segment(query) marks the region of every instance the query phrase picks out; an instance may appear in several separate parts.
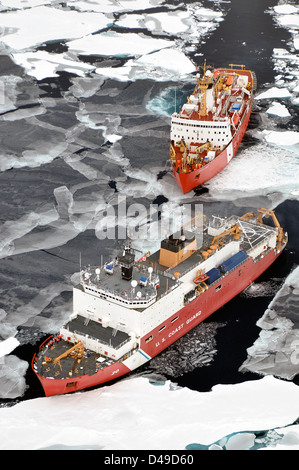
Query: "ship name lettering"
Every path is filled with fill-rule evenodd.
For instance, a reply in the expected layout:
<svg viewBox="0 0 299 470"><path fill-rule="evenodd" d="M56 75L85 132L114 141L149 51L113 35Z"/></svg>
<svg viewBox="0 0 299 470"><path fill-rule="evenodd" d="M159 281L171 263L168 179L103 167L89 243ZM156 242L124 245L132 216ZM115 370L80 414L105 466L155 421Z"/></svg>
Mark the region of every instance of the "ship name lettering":
<svg viewBox="0 0 299 470"><path fill-rule="evenodd" d="M183 323L176 328L176 329L171 331L168 335L169 338L176 333L182 329L184 325L184 323Z"/></svg>
<svg viewBox="0 0 299 470"><path fill-rule="evenodd" d="M113 375L119 372L119 369L118 369L114 371L113 371L111 375Z"/></svg>
<svg viewBox="0 0 299 470"><path fill-rule="evenodd" d="M201 311L198 311L198 312L188 319L186 320L186 324L190 323L192 321L196 318L201 314Z"/></svg>

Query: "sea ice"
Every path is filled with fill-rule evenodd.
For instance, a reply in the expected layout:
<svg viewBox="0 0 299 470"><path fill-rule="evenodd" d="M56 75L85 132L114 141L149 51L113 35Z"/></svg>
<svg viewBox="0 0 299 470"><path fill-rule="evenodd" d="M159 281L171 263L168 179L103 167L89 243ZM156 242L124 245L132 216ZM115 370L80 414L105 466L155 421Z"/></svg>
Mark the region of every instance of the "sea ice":
<svg viewBox="0 0 299 470"><path fill-rule="evenodd" d="M273 7L275 13L280 14L284 14L282 15L296 13L298 12L298 8L294 5L288 4L281 4L283 5L278 5Z"/></svg>
<svg viewBox="0 0 299 470"><path fill-rule="evenodd" d="M112 13L126 11L140 10L144 10L155 7L163 3L163 0L69 0L68 4L74 8L81 11L93 11L107 13ZM171 6L168 7L171 8Z"/></svg>
<svg viewBox="0 0 299 470"><path fill-rule="evenodd" d="M183 34L189 29L191 20L189 12L185 11L176 11L174 12L166 12L154 13L143 15L123 15L120 19L116 24L122 27L137 28L144 28L149 30L153 33L165 33L173 35Z"/></svg>
<svg viewBox="0 0 299 470"><path fill-rule="evenodd" d="M65 219L69 219L70 214L72 213L73 203L73 196L69 190L66 186L62 186L54 189L54 194L57 204L57 210L60 217L60 218Z"/></svg>
<svg viewBox="0 0 299 470"><path fill-rule="evenodd" d="M178 50L174 49L163 49L155 53L144 55L138 59L136 59L135 64L144 66L147 70L151 67L153 74L156 68L159 69L163 68L174 73L189 74L195 71L195 66L187 56Z"/></svg>
<svg viewBox="0 0 299 470"><path fill-rule="evenodd" d="M58 72L65 70L69 70L69 73L74 73L79 76L82 76L93 71L95 67L70 58L67 54L60 54L50 53L46 51L33 51L31 52L15 53L11 56L17 64L25 68L27 74L34 77L38 80L42 80L46 78L55 77L59 76Z"/></svg>
<svg viewBox="0 0 299 470"><path fill-rule="evenodd" d="M87 98L93 96L100 89L104 82L103 78L92 76L93 77L77 78L73 78L72 81L73 85L69 89L69 93L77 98Z"/></svg>
<svg viewBox="0 0 299 470"><path fill-rule="evenodd" d="M237 435L232 438L231 445L234 449L240 446L250 445L252 439L247 430L263 431L277 428L291 424L297 419L299 413L298 386L270 377L234 385L216 385L211 392L202 393L193 391L187 388L174 388L169 381L158 387L150 384L149 379L142 377L134 377L117 382L111 386L105 386L100 389L70 395L36 399L24 401L9 408L0 408L0 420L5 431L0 442L0 449L42 449L50 447L69 446L82 449L86 446L100 446L103 450L148 449L160 450L165 449L184 450L192 441L208 445L234 433L247 432L244 436ZM299 432L298 425L293 427L292 449L299 446L294 441ZM68 420L61 420L61 409L68 416ZM290 440L285 439L285 445L289 449ZM105 430L101 424L105 415ZM57 432L57 422L61 423Z"/></svg>
<svg viewBox="0 0 299 470"><path fill-rule="evenodd" d="M46 287L39 290L39 292L31 301L24 305L22 305L9 314L8 320L12 325L19 326L31 326L33 325L38 326L38 317L41 312L58 296L65 291L71 291L73 287L66 283L60 282L54 282ZM56 319L56 331L61 326ZM55 322L55 318L51 318L51 324L53 325ZM46 331L47 333L50 331Z"/></svg>
<svg viewBox="0 0 299 470"><path fill-rule="evenodd" d="M222 18L223 14L222 12L215 10L214 10L207 8L201 7L200 5L199 9L196 4L194 6L190 5L197 17L203 17L209 19L218 19Z"/></svg>
<svg viewBox="0 0 299 470"><path fill-rule="evenodd" d="M1 227L0 244L0 258L11 255L11 254L15 253L15 246L14 244L15 240L22 238L25 235L29 233L35 228L42 225L46 225L58 219L58 215L55 209L53 209L40 214L34 212L30 212L26 214L17 220L9 220L3 223Z"/></svg>
<svg viewBox="0 0 299 470"><path fill-rule="evenodd" d="M281 104L282 103L273 102L271 106L268 108L266 112L271 115L275 115L281 117L287 117L291 116L286 106Z"/></svg>
<svg viewBox="0 0 299 470"><path fill-rule="evenodd" d="M255 99L258 100L264 99L281 98L288 98L292 96L290 92L285 88L271 87L271 88L255 96Z"/></svg>
<svg viewBox="0 0 299 470"><path fill-rule="evenodd" d="M246 450L251 448L254 444L255 439L255 435L252 433L247 432L249 433L243 432L245 433L239 433L235 434L229 438L225 446L226 450Z"/></svg>
<svg viewBox="0 0 299 470"><path fill-rule="evenodd" d="M1 0L1 5L8 8L15 9L20 9L31 8L39 6L50 5L50 4L54 5L59 3L59 0Z"/></svg>
<svg viewBox="0 0 299 470"><path fill-rule="evenodd" d="M282 26L289 29L293 28L295 29L299 29L299 14L291 13L293 14L288 14L280 16L277 16L277 22Z"/></svg>
<svg viewBox="0 0 299 470"><path fill-rule="evenodd" d="M271 144L275 144L279 146L293 146L298 144L299 142L299 132L297 131L273 131L265 130L261 132L264 136L265 140Z"/></svg>
<svg viewBox="0 0 299 470"><path fill-rule="evenodd" d="M79 39L73 40L67 43L69 48L69 52L86 55L111 56L122 57L147 54L154 52L163 48L172 46L173 42L168 40L151 38L134 33L129 33L123 34L115 32L109 32L95 35L90 34Z"/></svg>
<svg viewBox="0 0 299 470"><path fill-rule="evenodd" d="M9 76L0 76L0 114L7 113L16 109L17 87L22 81L21 77L11 75Z"/></svg>
<svg viewBox="0 0 299 470"><path fill-rule="evenodd" d="M96 72L101 75L122 81L147 79L149 77L154 80L160 81L177 80L190 80L190 75L195 69L194 65L188 57L181 51L171 48L166 48L159 51L144 55L136 59L130 59L123 67L101 67L97 68Z"/></svg>
<svg viewBox="0 0 299 470"><path fill-rule="evenodd" d="M1 41L15 51L21 51L49 41L54 41L78 38L83 36L100 30L106 27L110 21L103 13L83 13L70 10L66 11L54 7L44 6L36 6L38 7L4 13L6 14L1 14L1 26L2 30Z"/></svg>
<svg viewBox="0 0 299 470"><path fill-rule="evenodd" d="M287 131L283 132L267 132L259 134L262 141L258 144L242 151L239 150L239 153L221 173L206 184L209 189L209 194L212 198L216 198L222 200L232 200L245 194L260 195L266 195L274 192L281 191L285 198L288 198L292 192L298 188L298 183L294 176L298 172L297 153L288 147L288 136ZM281 146L284 145L284 166L281 165ZM279 144L274 146L267 142L265 138L274 139ZM290 138L297 139L297 132L295 135L291 134ZM231 181L234 181L234 187L232 191ZM255 133L256 138L259 135Z"/></svg>
<svg viewBox="0 0 299 470"><path fill-rule="evenodd" d="M293 41L293 46L295 50L298 50L299 43L298 45L299 14L299 10L298 6L289 4L281 4L283 5L278 5L273 8L273 12L274 18L279 27L283 27L292 35ZM292 52L288 53L288 67L285 67L285 64L280 64L282 65L281 69L285 72L293 71L293 66L297 64L299 59L297 55ZM275 68L280 67L279 63L275 63Z"/></svg>
<svg viewBox="0 0 299 470"><path fill-rule="evenodd" d="M6 355L11 353L19 344L19 342L16 338L12 337L10 337L5 340L0 342L0 358Z"/></svg>
<svg viewBox="0 0 299 470"><path fill-rule="evenodd" d="M289 274L283 285L269 305L262 318L256 324L262 329L257 340L247 351L248 355L247 359L242 365L240 370L255 372L264 375L269 374L288 379L292 379L298 374L299 354L299 318L298 314L299 308L299 266Z"/></svg>
<svg viewBox="0 0 299 470"><path fill-rule="evenodd" d="M24 361L13 355L9 355L4 357L3 361L0 362L0 398L5 399L11 399L16 398L22 395L27 387L25 377L25 375L29 365L26 361Z"/></svg>

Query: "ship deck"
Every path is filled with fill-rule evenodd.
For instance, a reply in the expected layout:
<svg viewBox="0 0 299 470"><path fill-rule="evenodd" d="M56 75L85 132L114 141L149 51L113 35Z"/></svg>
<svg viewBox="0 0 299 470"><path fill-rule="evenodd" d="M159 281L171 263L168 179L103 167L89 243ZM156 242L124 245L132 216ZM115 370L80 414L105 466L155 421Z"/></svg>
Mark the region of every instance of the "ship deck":
<svg viewBox="0 0 299 470"><path fill-rule="evenodd" d="M275 231L275 228L268 225L260 224L255 224L244 220L240 220L239 218L233 216L229 219L231 224L238 223L242 231L243 236L240 245L241 249L248 252L255 247L261 243L269 236Z"/></svg>
<svg viewBox="0 0 299 470"><path fill-rule="evenodd" d="M95 374L98 370L111 364L116 361L108 357L103 356L88 349L84 350L83 357L78 361L76 354L61 358L57 363L52 362L61 355L67 352L74 344L61 339L60 341L51 340L40 352L35 363L35 369L37 373L45 377L58 379L78 376L86 374L91 375ZM90 338L97 339L103 344L117 349L132 338L128 334L122 331L108 327L104 328L100 323L79 315L66 324L65 328L76 335L87 336Z"/></svg>
<svg viewBox="0 0 299 470"><path fill-rule="evenodd" d="M242 231L243 236L240 239L240 249L246 252L248 252L261 243L270 235L275 231L275 228L267 225L253 223L248 221L242 220L237 216L233 216L227 219L227 228L230 227L236 223L238 223ZM173 268L167 268L159 264L159 250L148 257L146 263L153 265L155 270L162 272L166 270L169 276L175 276L175 272L179 272L181 277L201 262L201 256L202 252L209 248L213 241L214 237L208 234L207 227L203 233L203 241L202 246L198 246L198 249L182 262ZM231 235L226 237L225 244L226 244L233 240L233 236Z"/></svg>
<svg viewBox="0 0 299 470"><path fill-rule="evenodd" d="M73 319L65 325L65 329L66 329L75 334L78 334L99 340L102 343L117 349L123 344L131 339L129 335L126 333L117 329L109 327L103 327L101 323L95 321L79 315Z"/></svg>
<svg viewBox="0 0 299 470"><path fill-rule="evenodd" d="M200 265L203 260L202 253L210 248L213 241L214 237L208 233L208 226L203 229L203 237L197 236L197 248L189 257L172 267L167 267L159 263L160 249L148 256L146 260L135 262L132 273L132 279L128 280L123 279L121 273L121 267L117 264L114 265L112 274L107 274L102 266L101 271L101 275L98 279L93 270L88 282L85 283L85 288L79 284L78 288L85 289L90 293L94 292L98 294L106 300L116 301L125 306L134 308L139 311L143 311L148 306L148 302L152 302L159 299L168 292L180 284L180 278L193 268ZM223 232L237 223L241 226L242 234L240 241L240 249L246 252L250 255L250 251L256 246L273 233L274 228L266 225L253 223L249 221L243 220L236 216L228 218L221 229ZM78 316L78 319L69 323L70 330L74 332L79 331L91 336L96 336L101 342L115 346L119 334L120 342L126 339L121 337L120 331L113 337L111 329L102 327L100 323L94 322L89 325L85 320L81 320ZM149 277L148 267L153 268L153 276L159 275L159 285L156 289L154 285L142 285L141 280ZM221 246L228 243L233 240L233 235L230 235L221 241ZM136 281L136 287L132 287L132 280Z"/></svg>
<svg viewBox="0 0 299 470"><path fill-rule="evenodd" d="M79 363L76 357L68 356L63 358L56 363L53 362L54 359L65 353L73 346L73 344L63 340L55 341L42 349L40 351L34 364L34 368L37 373L43 377L60 379L74 377L86 374L91 375L95 374L98 369L108 365L113 362L111 359L107 359L100 363L98 361L100 355L90 351L85 351L84 356Z"/></svg>

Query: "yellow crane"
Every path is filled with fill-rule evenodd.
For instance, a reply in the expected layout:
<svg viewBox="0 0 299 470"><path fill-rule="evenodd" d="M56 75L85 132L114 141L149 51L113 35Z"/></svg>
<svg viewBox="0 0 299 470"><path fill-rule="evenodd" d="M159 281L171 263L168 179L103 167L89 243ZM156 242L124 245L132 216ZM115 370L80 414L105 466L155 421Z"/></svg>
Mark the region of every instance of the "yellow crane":
<svg viewBox="0 0 299 470"><path fill-rule="evenodd" d="M278 245L280 246L284 238L284 233L282 228L273 210L268 209L264 208L260 208L259 210L258 208L258 217L257 219L258 223L263 224L263 220L262 219L264 215L267 218L271 217L273 221L274 225L277 229L278 233L277 238Z"/></svg>
<svg viewBox="0 0 299 470"><path fill-rule="evenodd" d="M225 237L232 235L235 240L239 239L242 232L242 231L237 223L231 227L227 230L214 237L210 246L207 250L202 252L202 256L204 260L205 259L211 255L223 242Z"/></svg>
<svg viewBox="0 0 299 470"><path fill-rule="evenodd" d="M80 363L83 357L84 351L84 346L82 342L83 341L78 341L76 344L54 359L47 357L45 357L45 364L49 363L53 363L55 366L58 362L61 370L61 367L60 360L66 357L70 356L74 356L75 359Z"/></svg>
<svg viewBox="0 0 299 470"><path fill-rule="evenodd" d="M237 240L239 239L242 232L238 224L237 223L232 226L232 227L218 235L215 236L212 241L211 246L215 245L218 247L223 238L227 237L229 235L233 235L233 237L236 241Z"/></svg>

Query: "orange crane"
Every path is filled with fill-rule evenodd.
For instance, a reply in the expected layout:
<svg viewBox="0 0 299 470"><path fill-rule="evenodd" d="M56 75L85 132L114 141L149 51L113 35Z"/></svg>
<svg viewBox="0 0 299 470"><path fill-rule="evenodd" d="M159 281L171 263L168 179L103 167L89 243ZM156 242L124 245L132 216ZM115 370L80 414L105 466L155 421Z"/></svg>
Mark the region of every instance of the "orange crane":
<svg viewBox="0 0 299 470"><path fill-rule="evenodd" d="M54 359L47 357L45 359L46 363L50 363L51 362L55 365L58 363L61 369L60 360L71 355L74 355L75 359L80 363L83 357L84 351L84 346L81 340L73 346L63 353Z"/></svg>
<svg viewBox="0 0 299 470"><path fill-rule="evenodd" d="M223 239L229 235L233 235L233 239L237 240L239 239L242 232L242 231L237 223L231 227L227 230L214 237L210 246L207 250L202 252L202 256L204 260L205 259L209 256L223 243Z"/></svg>
<svg viewBox="0 0 299 470"><path fill-rule="evenodd" d="M242 232L238 224L237 223L232 226L232 227L218 235L217 235L214 237L212 242L211 245L212 246L216 245L218 247L221 240L222 239L229 235L233 235L233 237L236 241L237 240L239 239Z"/></svg>
<svg viewBox="0 0 299 470"><path fill-rule="evenodd" d="M274 225L277 229L278 233L277 238L278 245L280 246L284 238L284 234L283 230L278 221L273 210L265 209L267 208L260 208L262 209L258 209L258 220L257 218L258 223L263 224L263 220L262 219L264 215L267 218L271 217L273 221Z"/></svg>

